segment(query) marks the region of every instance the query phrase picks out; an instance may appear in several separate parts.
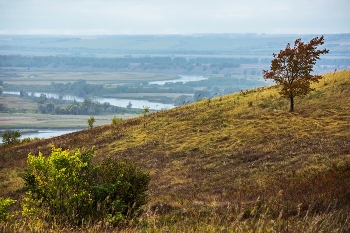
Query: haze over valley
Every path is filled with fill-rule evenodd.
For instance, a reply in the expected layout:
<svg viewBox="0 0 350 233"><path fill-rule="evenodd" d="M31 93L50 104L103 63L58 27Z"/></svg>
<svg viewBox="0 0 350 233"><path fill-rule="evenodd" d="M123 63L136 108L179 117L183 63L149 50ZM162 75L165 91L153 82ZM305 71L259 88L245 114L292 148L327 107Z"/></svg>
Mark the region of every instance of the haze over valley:
<svg viewBox="0 0 350 233"><path fill-rule="evenodd" d="M219 1L177 0L122 1L109 0L0 0L0 231L9 232L290 232L350 232L350 5L348 0L273 0Z"/></svg>

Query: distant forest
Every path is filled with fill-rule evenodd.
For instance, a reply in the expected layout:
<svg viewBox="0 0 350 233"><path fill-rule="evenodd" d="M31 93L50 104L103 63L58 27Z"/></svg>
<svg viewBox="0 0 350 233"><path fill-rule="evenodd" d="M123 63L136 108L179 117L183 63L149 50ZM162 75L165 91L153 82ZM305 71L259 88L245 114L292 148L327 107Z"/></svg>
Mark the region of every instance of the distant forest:
<svg viewBox="0 0 350 233"><path fill-rule="evenodd" d="M56 67L65 67L69 68L78 67L86 67L111 69L130 68L130 66L138 66L144 69L167 69L180 67L190 69L195 66L199 66L203 64L209 65L212 68L216 68L220 69L227 68L236 68L240 67L240 64L259 64L257 63L268 64L271 62L271 58L252 58L242 57L238 58L232 57L199 57L193 58L162 56L158 56L150 57L152 56L135 57L129 56L114 58L79 57L69 56L32 56L10 55L0 55L0 67L26 67L30 68L35 67L45 67L49 66ZM319 61L317 65L350 65L350 58L344 58L334 59L326 58Z"/></svg>
<svg viewBox="0 0 350 233"><path fill-rule="evenodd" d="M234 68L239 67L239 64L253 64L258 63L258 58L230 58L208 57L203 57L186 59L185 57L171 57L167 56L161 57L158 56L154 57L147 56L141 57L135 57L127 56L120 58L107 58L85 57L54 56L31 56L9 55L0 55L0 67L42 67L51 65L52 66L84 67L107 68L126 68L131 64L139 64L143 65L145 64L162 65L177 66L187 64L197 64L199 63L216 65L225 68Z"/></svg>

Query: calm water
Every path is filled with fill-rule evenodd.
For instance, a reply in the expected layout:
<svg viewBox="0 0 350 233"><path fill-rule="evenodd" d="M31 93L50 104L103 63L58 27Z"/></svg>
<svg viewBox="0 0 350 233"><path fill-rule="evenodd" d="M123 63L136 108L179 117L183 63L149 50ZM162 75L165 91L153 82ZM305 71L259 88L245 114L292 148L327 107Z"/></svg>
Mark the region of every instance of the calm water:
<svg viewBox="0 0 350 233"><path fill-rule="evenodd" d="M192 81L199 81L208 79L200 75L179 75L180 78L171 80L159 81L148 82L150 83L148 84L154 84L163 85L168 82L172 82L173 83L178 82L182 82L184 83Z"/></svg>
<svg viewBox="0 0 350 233"><path fill-rule="evenodd" d="M146 100L124 99L110 98L96 97L92 97L92 99L101 103L107 102L114 106L122 107L126 107L131 101L132 105L132 108L142 109L147 106L151 109L158 110L165 109L169 109L175 107L173 104L158 103L154 102L150 102ZM179 75L179 78L177 79L161 81L157 81L149 82L149 84L154 84L163 85L168 82L181 82L185 83L191 81L196 81L205 80L206 78L200 75ZM40 97L41 94L46 94L47 98L51 98L58 99L60 95L53 93L34 92L28 94L32 94L37 97ZM78 102L83 102L85 98L80 97L72 95L63 95L63 100L69 100L73 101L74 99ZM4 91L3 94L9 94L20 95L20 92L10 92Z"/></svg>
<svg viewBox="0 0 350 233"><path fill-rule="evenodd" d="M79 130L78 129L76 130L71 129L73 130L39 130L35 132L35 131L27 133L22 133L21 139L30 137L31 138L37 137L40 138L49 138L62 135L65 134L71 133Z"/></svg>
<svg viewBox="0 0 350 233"><path fill-rule="evenodd" d="M142 109L147 106L151 109L158 110L165 109L169 109L175 107L173 104L158 103L154 102L150 102L146 100L124 99L110 98L96 97L92 97L92 99L101 103L107 102L114 106L125 107L128 105L129 101L132 103L132 108L135 108ZM60 95L52 93L35 92L33 93L29 93L30 95L32 94L37 97L40 97L41 94L45 94L47 98L51 98L58 99ZM78 102L83 102L85 98L80 97L71 95L64 95L62 100L69 100L73 101L74 99ZM20 95L20 92L11 92L5 91L2 93L7 94Z"/></svg>
<svg viewBox="0 0 350 233"><path fill-rule="evenodd" d="M41 139L45 139L70 133L81 130L83 129L62 129L64 130L56 129L51 130L47 129L49 130L34 130L30 131L26 130L22 132L19 130L21 132L21 136L20 139L28 138L34 138L36 137ZM2 137L0 136L0 144L2 144ZM12 131L16 131L18 129L9 129ZM2 131L0 131L0 135L4 132Z"/></svg>

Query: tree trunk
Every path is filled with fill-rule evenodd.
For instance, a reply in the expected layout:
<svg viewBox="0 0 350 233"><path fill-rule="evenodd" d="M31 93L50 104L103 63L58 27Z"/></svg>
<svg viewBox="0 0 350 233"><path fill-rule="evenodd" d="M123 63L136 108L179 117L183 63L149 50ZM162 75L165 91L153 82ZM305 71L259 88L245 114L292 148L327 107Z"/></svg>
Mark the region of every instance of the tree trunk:
<svg viewBox="0 0 350 233"><path fill-rule="evenodd" d="M294 99L293 95L290 95L290 112L294 112Z"/></svg>

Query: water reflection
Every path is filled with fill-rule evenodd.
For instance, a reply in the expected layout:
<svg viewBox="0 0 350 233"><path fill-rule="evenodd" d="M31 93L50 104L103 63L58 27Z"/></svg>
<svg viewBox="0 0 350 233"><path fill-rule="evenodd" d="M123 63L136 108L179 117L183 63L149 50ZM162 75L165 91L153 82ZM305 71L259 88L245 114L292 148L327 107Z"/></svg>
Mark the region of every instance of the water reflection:
<svg viewBox="0 0 350 233"><path fill-rule="evenodd" d="M65 134L71 133L79 130L78 129L76 130L71 129L73 130L42 130L27 132L23 132L21 136L21 139L30 137L31 138L36 138L34 137L41 138L49 138L62 135Z"/></svg>
<svg viewBox="0 0 350 233"><path fill-rule="evenodd" d="M171 80L159 81L155 81L149 82L150 86L152 84L164 85L166 83L171 82L173 83L178 82L182 82L184 83L192 81L199 81L208 79L200 75L179 75L180 78Z"/></svg>
<svg viewBox="0 0 350 233"><path fill-rule="evenodd" d="M97 101L101 103L107 102L114 106L122 107L126 107L131 101L132 107L133 108L135 108L142 109L147 106L148 107L155 110L168 109L175 107L173 104L167 104L163 103L151 102L146 100L126 99L111 98L95 97L90 97L95 101ZM30 95L32 95L36 97L40 97L41 94L45 94L47 98L50 98L59 99L59 95L58 94L50 93L37 92L30 93ZM71 95L63 95L62 98L63 100L67 100L71 101L75 100L78 102L83 102L85 98L80 97ZM20 95L20 92L13 92L5 91L2 93L7 94Z"/></svg>
<svg viewBox="0 0 350 233"><path fill-rule="evenodd" d="M156 102L151 102L147 100L125 99L110 98L96 97L92 97L92 99L101 103L107 102L114 106L122 107L126 107L131 101L132 105L132 108L142 109L147 106L148 107L155 110L168 109L175 107L175 105ZM192 81L199 81L207 79L201 75L179 75L179 78L177 79L161 81L153 81L148 84L154 84L163 85L168 82L182 82L184 83ZM39 98L41 94L45 94L47 98L51 98L58 99L60 98L60 94L50 93L37 92L33 92L28 94ZM78 102L83 102L85 98L80 97L72 95L62 95L61 98L64 100L72 101L75 100ZM13 92L4 91L3 94L9 94L20 95L20 92L15 91Z"/></svg>
<svg viewBox="0 0 350 233"><path fill-rule="evenodd" d="M30 130L27 129L23 130L19 130L20 134L21 132L21 136L20 138L21 140L25 138L36 138L45 139L66 134L78 131L83 129L60 129L36 130ZM4 131L0 131L0 146L2 143L2 136L1 136ZM19 129L17 129L8 129L11 131L15 131Z"/></svg>

